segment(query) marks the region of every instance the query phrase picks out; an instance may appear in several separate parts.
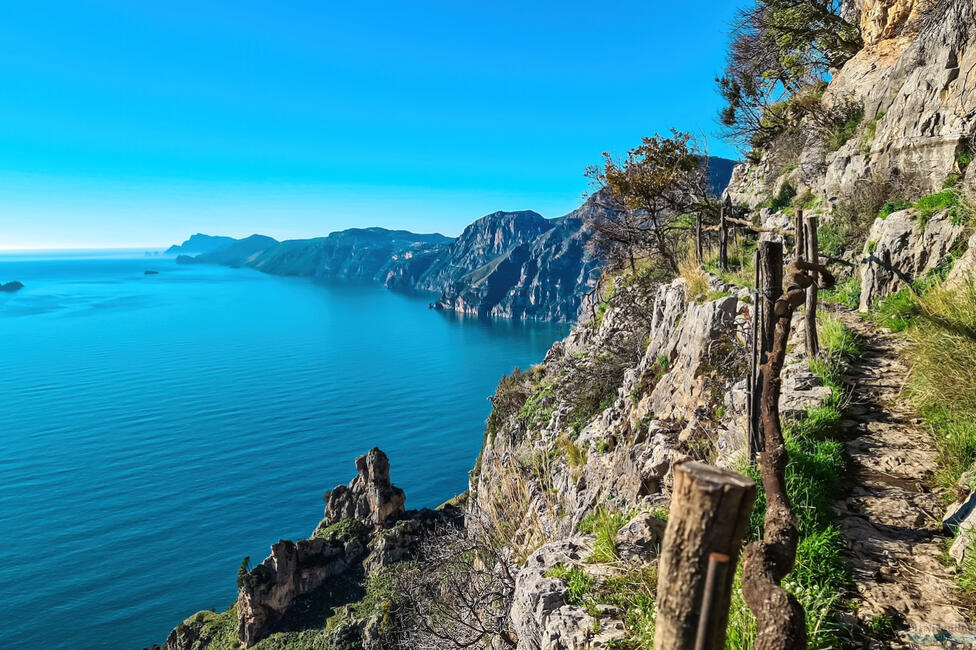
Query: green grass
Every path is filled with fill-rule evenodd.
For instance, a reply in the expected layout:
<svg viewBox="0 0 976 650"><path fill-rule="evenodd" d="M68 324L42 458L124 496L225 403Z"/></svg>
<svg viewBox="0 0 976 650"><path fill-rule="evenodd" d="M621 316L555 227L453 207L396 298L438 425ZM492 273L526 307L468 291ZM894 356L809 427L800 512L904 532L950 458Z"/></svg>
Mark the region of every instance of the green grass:
<svg viewBox="0 0 976 650"><path fill-rule="evenodd" d="M904 331L909 325L913 316L917 313L917 302L915 294L911 287L905 287L897 292L877 301L871 313L871 318L878 324L894 332Z"/></svg>
<svg viewBox="0 0 976 650"><path fill-rule="evenodd" d="M620 528L628 521L628 516L620 512L605 508L601 508L585 516L577 528L580 532L593 535L595 539L593 551L587 559L588 562L615 562L618 558L615 537Z"/></svg>
<svg viewBox="0 0 976 650"><path fill-rule="evenodd" d="M593 579L587 576L583 569L578 567L572 567L565 565L557 565L546 572L546 577L555 578L561 580L567 585L567 589L566 600L569 605L582 606L594 583Z"/></svg>
<svg viewBox="0 0 976 650"><path fill-rule="evenodd" d="M834 355L840 355L849 360L856 360L862 357L863 351L860 339L836 316L827 312L820 311L817 315L818 326L817 328L820 347L822 352Z"/></svg>
<svg viewBox="0 0 976 650"><path fill-rule="evenodd" d="M976 375L976 286L972 282L953 288L936 285L920 292L914 299L914 317L905 333L909 344L907 353L911 368L907 386L907 395L918 410L924 422L934 434L940 457L939 483L947 487L955 484L961 474L976 461L976 393L973 389L973 379Z"/></svg>
<svg viewBox="0 0 976 650"><path fill-rule="evenodd" d="M844 305L852 309L857 309L860 302L861 289L860 278L855 275L852 275L836 285L832 289L820 292L820 298L825 302Z"/></svg>
<svg viewBox="0 0 976 650"><path fill-rule="evenodd" d="M313 536L316 538L323 538L327 539L333 536L344 538L348 538L364 536L368 531L366 526L358 520L350 517L340 521L327 527L322 527L324 520L320 523Z"/></svg>
<svg viewBox="0 0 976 650"><path fill-rule="evenodd" d="M948 211L951 222L955 225L964 225L970 223L974 214L974 207L969 204L961 190L955 187L949 187L939 192L922 197L914 206L919 212L919 219L924 226L935 213L943 211Z"/></svg>
<svg viewBox="0 0 976 650"><path fill-rule="evenodd" d="M895 200L890 200L883 204L876 216L881 219L885 219L892 214L896 212L910 208L912 204L901 199L893 199Z"/></svg>

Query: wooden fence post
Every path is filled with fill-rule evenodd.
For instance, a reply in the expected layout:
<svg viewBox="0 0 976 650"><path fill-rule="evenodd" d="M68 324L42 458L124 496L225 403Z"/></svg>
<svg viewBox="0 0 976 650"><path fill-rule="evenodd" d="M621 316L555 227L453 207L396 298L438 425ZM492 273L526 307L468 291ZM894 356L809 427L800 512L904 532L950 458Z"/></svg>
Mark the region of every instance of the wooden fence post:
<svg viewBox="0 0 976 650"><path fill-rule="evenodd" d="M728 271L728 245L727 214L732 208L731 198L727 196L726 200L723 204L720 210L719 225L719 264L722 271Z"/></svg>
<svg viewBox="0 0 976 650"><path fill-rule="evenodd" d="M698 212L696 219L696 259L699 265L703 264L704 259L703 248L703 216L701 212Z"/></svg>
<svg viewBox="0 0 976 650"><path fill-rule="evenodd" d="M761 428L761 389L762 381L759 369L766 361L766 356L772 348L774 327L776 319L774 307L775 301L782 295L783 277L783 243L769 241L760 241L757 246L756 273L757 296L754 314L751 370L748 411L748 432L749 458L751 463L764 448L764 439Z"/></svg>
<svg viewBox="0 0 976 650"><path fill-rule="evenodd" d="M675 464L672 500L659 563L657 617L654 646L658 650L720 650L724 647L733 576L756 495L756 485L751 479L729 470L697 462Z"/></svg>
<svg viewBox="0 0 976 650"><path fill-rule="evenodd" d="M814 283L806 289L806 305L805 328L806 348L808 359L816 358L819 353L819 345L817 327L817 310L819 278L817 271L810 271ZM819 265L818 220L817 216L808 216L805 220L805 256L808 261Z"/></svg>
<svg viewBox="0 0 976 650"><path fill-rule="evenodd" d="M795 257L798 259L805 259L806 240L804 232L804 219L802 209L797 209L795 219Z"/></svg>

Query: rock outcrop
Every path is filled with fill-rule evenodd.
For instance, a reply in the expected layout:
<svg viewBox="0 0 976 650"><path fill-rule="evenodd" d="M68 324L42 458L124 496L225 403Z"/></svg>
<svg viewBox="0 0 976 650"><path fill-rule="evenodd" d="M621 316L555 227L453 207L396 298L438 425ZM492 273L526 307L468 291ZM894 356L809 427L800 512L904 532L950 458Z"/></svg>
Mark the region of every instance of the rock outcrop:
<svg viewBox="0 0 976 650"><path fill-rule="evenodd" d="M887 296L923 277L938 266L961 242L966 229L962 223L955 223L947 212L936 213L926 220L921 219L916 210L904 210L876 220L871 228L865 245L861 281L860 310L865 313L879 299Z"/></svg>
<svg viewBox="0 0 976 650"><path fill-rule="evenodd" d="M257 566L239 576L236 606L222 614L202 612L175 628L167 640L167 650L196 650L214 642L252 647L276 631L284 621L301 619L308 606L324 607L343 624L328 633L341 636L330 641L330 647L354 647L377 650L383 647L373 618L382 612L371 612L363 619L352 618L346 613L354 596L343 597L344 593L357 591L351 586L380 573L390 566L414 556L421 539L439 527L457 525L459 512L451 507L436 511L404 512L404 493L390 483L388 459L382 451L375 448L355 460L358 474L348 486L340 486L328 493L325 517L310 538L296 541L282 540L272 546L270 555ZM218 623L228 616L234 616L233 639L226 638L229 628Z"/></svg>
<svg viewBox="0 0 976 650"><path fill-rule="evenodd" d="M327 504L322 526L331 526L347 519L353 519L368 525L377 530L381 528L393 517L404 514L405 495L402 490L392 485L389 476L389 461L385 454L376 447L366 454L356 459L357 476L348 486L340 485L325 495Z"/></svg>

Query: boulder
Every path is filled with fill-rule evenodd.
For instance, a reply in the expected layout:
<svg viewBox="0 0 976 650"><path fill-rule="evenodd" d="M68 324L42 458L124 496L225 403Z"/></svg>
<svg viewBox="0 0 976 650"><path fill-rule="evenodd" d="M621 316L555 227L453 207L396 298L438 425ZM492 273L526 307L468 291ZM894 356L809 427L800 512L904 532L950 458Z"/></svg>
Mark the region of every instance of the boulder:
<svg viewBox="0 0 976 650"><path fill-rule="evenodd" d="M872 225L864 251L864 265L861 283L860 311L867 313L876 300L893 294L938 266L959 242L965 230L965 226L953 224L948 212L940 212L933 215L926 221L921 218L916 210L904 210L893 213L884 219L878 218Z"/></svg>

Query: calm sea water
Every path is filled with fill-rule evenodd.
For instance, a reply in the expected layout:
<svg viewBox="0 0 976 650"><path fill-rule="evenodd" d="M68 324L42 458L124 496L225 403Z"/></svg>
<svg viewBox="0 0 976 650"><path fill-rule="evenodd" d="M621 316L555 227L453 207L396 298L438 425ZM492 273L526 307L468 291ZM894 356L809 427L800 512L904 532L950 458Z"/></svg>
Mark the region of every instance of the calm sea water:
<svg viewBox="0 0 976 650"><path fill-rule="evenodd" d="M406 491L408 508L432 507L466 489L466 475L477 455L494 385L511 367L539 362L552 341L565 334L565 327L460 318L426 309L426 299L393 293L373 285L321 284L217 267L177 265L169 259L105 253L61 256L0 255L0 281L21 280L27 287L17 294L0 294L0 559L0 648L138 648L163 641L172 627L196 610L227 606L235 597L235 576L243 555L259 562L277 539L308 536L323 513L323 492L354 477L354 457L377 445L390 455L392 480Z"/></svg>

